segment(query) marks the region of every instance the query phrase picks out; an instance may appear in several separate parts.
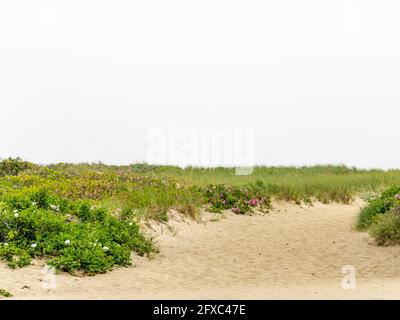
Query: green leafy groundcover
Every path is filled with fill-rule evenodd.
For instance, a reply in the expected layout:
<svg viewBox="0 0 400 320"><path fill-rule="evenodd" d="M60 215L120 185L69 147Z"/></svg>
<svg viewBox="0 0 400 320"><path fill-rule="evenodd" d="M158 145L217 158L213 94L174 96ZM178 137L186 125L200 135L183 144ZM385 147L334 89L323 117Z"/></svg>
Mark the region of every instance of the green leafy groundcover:
<svg viewBox="0 0 400 320"><path fill-rule="evenodd" d="M88 200L81 200L73 201L57 196L49 194L47 190L34 188L19 190L3 195L0 201L0 257L6 259L10 267L22 267L28 265L33 257L45 257L49 259L48 264L65 271L72 273L78 270L83 270L89 274L103 273L109 270L114 266L127 266L131 264L131 251L136 252L141 255L151 253L154 249L152 242L144 237L140 232L137 223L115 216L102 207L94 205Z"/></svg>
<svg viewBox="0 0 400 320"><path fill-rule="evenodd" d="M393 187L383 192L381 196L370 199L367 206L362 209L358 217L357 228L360 230L365 230L370 232L370 233L375 239L378 245L385 245L400 244L400 187Z"/></svg>

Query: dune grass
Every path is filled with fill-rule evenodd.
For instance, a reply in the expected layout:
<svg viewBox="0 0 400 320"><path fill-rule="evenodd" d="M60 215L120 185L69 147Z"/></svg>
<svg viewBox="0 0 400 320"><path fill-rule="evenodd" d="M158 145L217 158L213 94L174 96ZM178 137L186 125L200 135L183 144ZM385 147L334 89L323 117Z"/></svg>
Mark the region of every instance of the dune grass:
<svg viewBox="0 0 400 320"><path fill-rule="evenodd" d="M162 179L172 179L184 185L202 187L206 187L210 185L223 185L235 187L262 182L264 186L265 192L277 199L298 202L308 202L314 200L318 200L326 203L331 201L349 203L354 196L371 191L380 192L391 186L400 185L400 170L363 170L341 166L281 167L255 167L253 173L247 176L237 176L234 168L202 168L190 167L183 169L172 166L158 166L143 164L136 164L128 166L107 166L100 163L96 164L59 164L48 167L65 172L71 175L78 175L88 170L94 170L100 172L135 173L148 177L156 177Z"/></svg>
<svg viewBox="0 0 400 320"><path fill-rule="evenodd" d="M27 266L33 258L42 258L55 267L73 274L80 270L88 274L107 272L116 266L126 266L131 264L131 253L150 255L157 251L151 239L144 236L139 226L143 219L168 220L168 210L174 209L193 218L197 218L200 207L206 207L209 211L218 212L229 209L238 214L250 213L256 208L267 211L274 199L310 204L314 201L350 203L354 197L369 192L379 192L394 185L400 185L400 170L360 170L343 166L283 167L256 167L250 176L237 176L232 168L181 168L170 166L155 166L144 164L136 164L128 166L107 166L103 164L71 164L37 165L17 159L0 160L0 257L6 260L11 268ZM375 209L366 208L360 216L359 229L368 228L377 215ZM381 209L382 203L376 202L376 207Z"/></svg>

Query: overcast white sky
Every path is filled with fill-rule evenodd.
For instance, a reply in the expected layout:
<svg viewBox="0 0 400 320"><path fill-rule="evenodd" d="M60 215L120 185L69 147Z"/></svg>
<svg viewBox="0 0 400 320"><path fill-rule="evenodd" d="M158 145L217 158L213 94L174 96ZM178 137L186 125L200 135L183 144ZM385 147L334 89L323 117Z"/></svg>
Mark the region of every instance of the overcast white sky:
<svg viewBox="0 0 400 320"><path fill-rule="evenodd" d="M237 1L233 0L148 0L144 1L56 0L0 0L0 157L17 156L39 163L93 161L122 164L145 160L149 141L145 139L151 129L168 130L169 122L175 122L182 130L227 129L239 128L256 130L255 161L260 164L300 165L322 163L341 163L363 167L400 168L400 37L399 1L341 0L330 1L312 0Z"/></svg>

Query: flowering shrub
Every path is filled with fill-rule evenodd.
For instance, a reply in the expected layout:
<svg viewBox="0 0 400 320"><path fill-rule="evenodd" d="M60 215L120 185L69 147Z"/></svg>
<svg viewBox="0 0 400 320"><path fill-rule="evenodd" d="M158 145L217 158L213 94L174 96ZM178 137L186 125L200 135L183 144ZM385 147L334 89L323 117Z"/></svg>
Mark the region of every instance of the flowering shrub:
<svg viewBox="0 0 400 320"><path fill-rule="evenodd" d="M138 225L132 221L123 221L110 214L106 209L95 206L88 200L73 201L57 196L51 195L42 189L35 189L4 196L0 204L0 257L8 261L10 267L22 267L29 264L33 257L42 257L47 259L49 264L62 270L72 273L78 270L82 270L89 274L93 274L105 272L117 265L124 266L131 264L131 252L134 251L141 255L148 254L154 251L153 244L140 233Z"/></svg>
<svg viewBox="0 0 400 320"><path fill-rule="evenodd" d="M362 209L358 217L357 227L361 230L365 230L369 228L372 224L376 222L380 215L385 214L389 212L393 209L400 206L400 187L393 187L383 192L380 197L370 199L367 206Z"/></svg>
<svg viewBox="0 0 400 320"><path fill-rule="evenodd" d="M257 184L250 184L242 188L222 185L210 185L205 192L207 200L211 205L210 211L219 212L223 210L232 209L233 212L237 214L243 214L252 211L256 207L260 205L261 209L269 208L270 204L270 196L261 193L262 187L259 183Z"/></svg>
<svg viewBox="0 0 400 320"><path fill-rule="evenodd" d="M393 187L384 192L380 197L371 199L368 204L360 213L358 219L358 228L362 230L368 230L375 239L378 245L383 245L400 244L400 188L396 187Z"/></svg>

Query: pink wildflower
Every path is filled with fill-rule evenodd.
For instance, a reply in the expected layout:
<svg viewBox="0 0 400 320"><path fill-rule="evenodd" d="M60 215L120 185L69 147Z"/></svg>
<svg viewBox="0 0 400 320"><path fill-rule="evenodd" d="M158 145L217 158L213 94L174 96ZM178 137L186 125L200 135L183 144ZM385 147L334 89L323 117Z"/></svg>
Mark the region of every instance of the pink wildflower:
<svg viewBox="0 0 400 320"><path fill-rule="evenodd" d="M252 207L256 207L258 203L257 200L258 199L251 199L248 203L248 205Z"/></svg>

